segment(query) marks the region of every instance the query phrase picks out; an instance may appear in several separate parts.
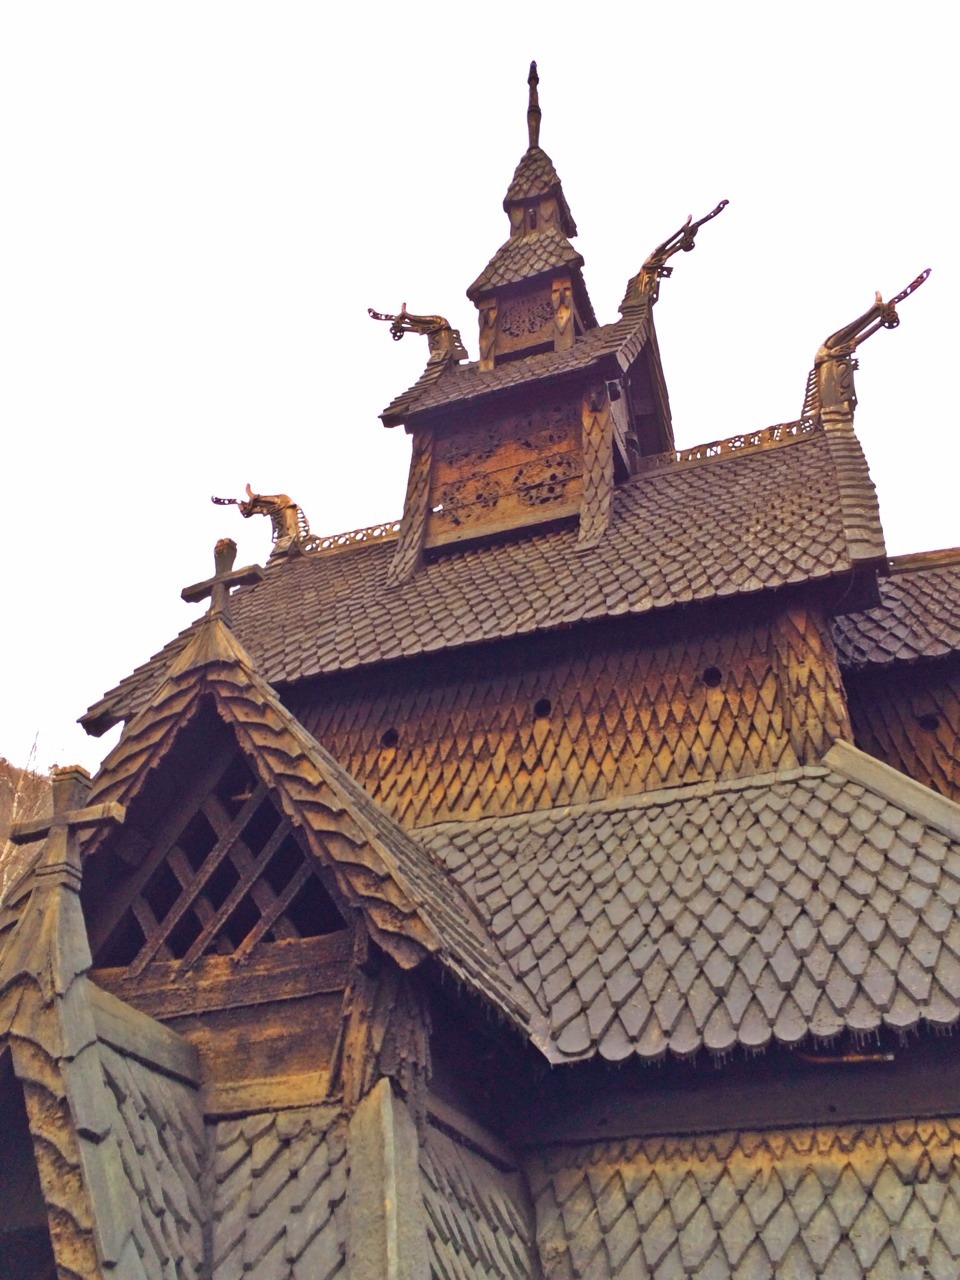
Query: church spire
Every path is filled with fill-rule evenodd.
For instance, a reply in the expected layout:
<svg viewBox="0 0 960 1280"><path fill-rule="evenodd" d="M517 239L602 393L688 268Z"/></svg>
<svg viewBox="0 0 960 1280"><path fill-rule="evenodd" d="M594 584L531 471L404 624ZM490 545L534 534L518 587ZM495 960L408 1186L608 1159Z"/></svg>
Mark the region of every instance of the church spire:
<svg viewBox="0 0 960 1280"><path fill-rule="evenodd" d="M597 324L580 271L584 261L570 241L578 232L552 160L540 146L541 109L539 104L537 63L529 64L527 113L528 147L515 171L502 205L510 220L509 237L466 292L480 312L481 369L491 369L503 361L571 346L577 334Z"/></svg>
<svg viewBox="0 0 960 1280"><path fill-rule="evenodd" d="M527 116L529 147L534 148L539 147L539 138L541 115L538 96L538 88L539 80L536 61L531 61L528 78L529 94Z"/></svg>

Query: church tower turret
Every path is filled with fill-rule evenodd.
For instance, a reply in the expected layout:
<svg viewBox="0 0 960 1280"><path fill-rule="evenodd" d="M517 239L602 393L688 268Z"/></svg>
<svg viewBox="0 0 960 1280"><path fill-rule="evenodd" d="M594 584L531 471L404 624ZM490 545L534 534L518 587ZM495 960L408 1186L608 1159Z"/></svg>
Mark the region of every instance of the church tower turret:
<svg viewBox="0 0 960 1280"><path fill-rule="evenodd" d="M699 227L720 212L726 201L697 223L689 220L650 255L628 286L619 321L598 326L582 274L583 259L571 242L578 232L553 162L541 147L537 65L531 62L527 113L528 143L502 203L510 221L510 235L466 292L479 311L479 361L467 364L459 335L442 315L370 314L390 323L394 339L412 331L428 336L431 356L418 382L395 399L380 416L386 426L403 425L413 437L413 454L403 517L389 581L399 583L415 573L424 557L466 543L513 538L537 527L577 524L577 547L587 550L604 538L610 522L616 485L636 476L652 455L670 454L674 446L669 404L652 320L660 280L672 273L668 261L676 252L692 250Z"/></svg>
<svg viewBox="0 0 960 1280"><path fill-rule="evenodd" d="M502 205L510 220L510 235L466 292L478 308L480 319L480 368L484 370L529 355L570 349L576 337L597 324L582 276L583 258L569 242L578 232L552 161L539 145L541 114L536 63L532 61L528 78L529 98L527 117L529 145L516 170Z"/></svg>

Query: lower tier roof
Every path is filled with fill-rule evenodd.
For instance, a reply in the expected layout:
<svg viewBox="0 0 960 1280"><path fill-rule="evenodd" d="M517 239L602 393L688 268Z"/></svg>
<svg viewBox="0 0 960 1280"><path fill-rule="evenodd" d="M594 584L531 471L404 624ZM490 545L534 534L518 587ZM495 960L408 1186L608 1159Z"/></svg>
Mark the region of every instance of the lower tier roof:
<svg viewBox="0 0 960 1280"><path fill-rule="evenodd" d="M418 833L478 906L516 978L537 1003L548 1025L542 1050L554 1063L598 1056L608 1060L688 1056L703 1048L717 1053L876 1031L953 1024L960 1014L960 808L845 744L835 744L820 764L785 773L499 819L441 824Z"/></svg>

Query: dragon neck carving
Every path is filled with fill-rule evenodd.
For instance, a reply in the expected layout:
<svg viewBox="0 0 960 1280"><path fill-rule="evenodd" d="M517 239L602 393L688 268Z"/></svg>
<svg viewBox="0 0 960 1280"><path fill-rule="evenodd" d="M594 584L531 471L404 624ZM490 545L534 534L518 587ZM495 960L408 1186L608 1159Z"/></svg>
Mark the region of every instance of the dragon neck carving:
<svg viewBox="0 0 960 1280"><path fill-rule="evenodd" d="M468 358L459 330L453 329L447 319L439 315L417 315L408 313L405 301L399 314L380 313L369 307L367 312L373 319L390 323L391 337L396 341L401 340L407 332L427 336L429 349L429 364L448 364L457 363Z"/></svg>
<svg viewBox="0 0 960 1280"><path fill-rule="evenodd" d="M828 337L818 350L807 381L802 417L808 419L819 419L824 415L851 420L857 403L853 375L858 366L855 353L859 345L881 328L894 329L901 323L896 307L925 282L931 272L927 268L903 290L886 303L877 291L874 304L861 315Z"/></svg>
<svg viewBox="0 0 960 1280"><path fill-rule="evenodd" d="M667 265L670 258L679 252L691 252L695 247L696 235L702 226L720 214L729 202L725 198L713 210L694 223L691 214L679 229L654 249L644 262L639 272L628 283L626 294L620 307L621 314L629 307L644 303L652 304L658 299L660 279L671 277L673 268Z"/></svg>

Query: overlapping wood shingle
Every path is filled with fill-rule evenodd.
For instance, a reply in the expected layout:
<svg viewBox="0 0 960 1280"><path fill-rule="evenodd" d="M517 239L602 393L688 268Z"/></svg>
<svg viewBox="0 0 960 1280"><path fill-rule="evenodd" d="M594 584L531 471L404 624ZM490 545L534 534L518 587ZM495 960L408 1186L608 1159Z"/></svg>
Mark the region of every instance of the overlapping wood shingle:
<svg viewBox="0 0 960 1280"><path fill-rule="evenodd" d="M960 550L894 558L891 562L891 576L880 581L881 603L875 608L837 618L834 625L835 642L841 663L848 668L859 669L942 657L960 651Z"/></svg>
<svg viewBox="0 0 960 1280"><path fill-rule="evenodd" d="M346 1125L335 1106L317 1106L255 1113L239 1119L215 1121L210 1125L212 1204L211 1264L216 1280L238 1280L242 1276L255 1276L260 1280L329 1280L344 1273L347 1223L344 1205L347 1184Z"/></svg>
<svg viewBox="0 0 960 1280"><path fill-rule="evenodd" d="M203 1227L208 1214L200 1184L206 1150L206 1136L197 1089L165 1076L103 1042L99 1048L103 1073L114 1107L112 1128L119 1146L123 1170L138 1209L133 1225L133 1237L146 1277L173 1275L180 1280L200 1280L204 1263Z"/></svg>
<svg viewBox="0 0 960 1280"><path fill-rule="evenodd" d="M434 1280L525 1280L537 1274L533 1214L522 1178L517 1172L507 1173L474 1150L429 1125L420 1154L421 1185L424 1198Z"/></svg>
<svg viewBox="0 0 960 1280"><path fill-rule="evenodd" d="M512 237L502 244L476 281L471 286L467 296L475 297L492 290L563 268L577 268L583 266L583 257L554 225L547 227L526 235Z"/></svg>
<svg viewBox="0 0 960 1280"><path fill-rule="evenodd" d="M953 1280L960 1271L960 1120L953 1119L767 1132L727 1132L692 1138L647 1139L549 1150L531 1159L528 1170L537 1207L538 1241L551 1280L610 1280L614 1277L695 1277L706 1280L788 1277L792 1280L898 1280Z"/></svg>
<svg viewBox="0 0 960 1280"><path fill-rule="evenodd" d="M862 456L854 438L815 431L787 444L647 474L616 489L610 530L595 548L578 548L576 529L563 528L436 557L407 582L387 585L393 544L362 544L346 551L273 561L259 586L237 592L232 602L235 631L265 679L272 684L613 616L645 614L658 609L827 579L884 554L875 495L864 465L858 472L846 455ZM190 627L91 708L82 721L99 732L141 708L192 631Z"/></svg>
<svg viewBox="0 0 960 1280"><path fill-rule="evenodd" d="M556 1062L596 1055L609 1060L748 1048L892 1028L953 1025L960 1013L960 808L839 742L819 766L727 784L707 784L616 802L428 828L419 837L436 852L482 911L513 971L550 1020L544 1051Z"/></svg>

